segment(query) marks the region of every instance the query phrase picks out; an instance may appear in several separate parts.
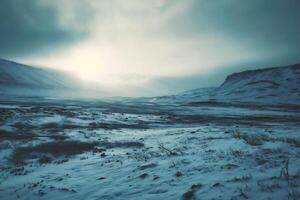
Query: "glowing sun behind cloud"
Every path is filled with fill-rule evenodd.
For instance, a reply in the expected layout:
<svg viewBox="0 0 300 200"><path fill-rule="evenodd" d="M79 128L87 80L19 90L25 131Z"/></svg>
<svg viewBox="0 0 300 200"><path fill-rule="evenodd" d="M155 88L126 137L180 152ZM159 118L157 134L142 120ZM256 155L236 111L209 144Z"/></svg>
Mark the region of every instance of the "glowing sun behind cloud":
<svg viewBox="0 0 300 200"><path fill-rule="evenodd" d="M290 53L291 50L299 48L296 31L288 31L296 34L290 36L292 42L286 41L285 34L281 34L280 30L289 30L295 23L289 15L279 16L279 19L289 19L290 23L285 23L285 29L277 27L277 23L269 22L268 15L276 17L271 9L263 12L259 9L261 1L253 0L254 3L241 3L231 0L227 3L191 0L181 1L157 0L153 1L133 0L129 1L115 0L106 1L86 0L48 0L43 1L34 1L39 18L41 8L51 10L52 14L41 19L53 19L44 28L38 18L31 18L30 13L26 15L30 25L35 24L34 34L43 34L34 44L38 46L39 42L50 43L48 51L30 52L36 48L30 49L29 53L15 57L14 60L33 65L55 68L73 72L84 80L93 82L103 87L127 91L144 92L164 77L176 79L184 77L188 80L190 76L204 76L213 72L221 71L228 66L240 66L245 63L266 64L280 64L292 58L298 58L295 53ZM65 39L61 46L52 45L51 41L56 38ZM162 87L153 88L152 95L165 94ZM182 87L176 91L204 86L195 82L192 86ZM47 38L48 28L53 30L54 36ZM274 3L275 10L285 8ZM295 15L289 8L287 13ZM28 42L31 46L34 42ZM220 80L214 81L219 84ZM24 30L29 30L26 26Z"/></svg>

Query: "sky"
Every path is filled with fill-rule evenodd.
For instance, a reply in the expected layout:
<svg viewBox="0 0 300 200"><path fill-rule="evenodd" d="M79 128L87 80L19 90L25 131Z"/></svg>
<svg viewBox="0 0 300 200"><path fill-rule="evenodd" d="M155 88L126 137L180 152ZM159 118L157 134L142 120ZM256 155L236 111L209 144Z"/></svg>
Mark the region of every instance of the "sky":
<svg viewBox="0 0 300 200"><path fill-rule="evenodd" d="M216 1L206 0L71 0L0 0L0 57L36 66L51 68L72 72L84 80L111 91L115 95L141 96L164 95L201 87L216 86L223 82L228 74L246 69L293 64L300 62L300 0L220 0Z"/></svg>

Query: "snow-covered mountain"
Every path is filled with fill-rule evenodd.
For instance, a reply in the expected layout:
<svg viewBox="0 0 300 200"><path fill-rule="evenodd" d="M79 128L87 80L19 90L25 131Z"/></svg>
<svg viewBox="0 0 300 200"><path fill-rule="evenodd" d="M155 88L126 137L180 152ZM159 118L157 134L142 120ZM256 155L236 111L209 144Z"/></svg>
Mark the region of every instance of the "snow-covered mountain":
<svg viewBox="0 0 300 200"><path fill-rule="evenodd" d="M266 102L273 103L271 102L284 103L300 103L300 64L296 64L291 66L253 70L246 71L229 75L221 86L215 89L212 94L217 99L231 100L242 101L249 101Z"/></svg>
<svg viewBox="0 0 300 200"><path fill-rule="evenodd" d="M237 102L251 102L271 104L300 104L300 64L287 66L267 68L254 70L250 70L232 74L228 76L222 85L216 88L201 88L184 92L177 95L159 97L148 99L148 102L161 103L165 104L174 103L194 103L206 101Z"/></svg>
<svg viewBox="0 0 300 200"><path fill-rule="evenodd" d="M82 88L80 81L76 77L63 72L49 69L44 69L33 67L2 59L0 59L0 93L1 97L14 96L62 96L60 95L71 93Z"/></svg>
<svg viewBox="0 0 300 200"><path fill-rule="evenodd" d="M62 72L48 69L44 69L38 68L33 67L6 60L0 59L0 85L21 86L25 86L45 88L70 88L74 87L74 81L76 79Z"/></svg>

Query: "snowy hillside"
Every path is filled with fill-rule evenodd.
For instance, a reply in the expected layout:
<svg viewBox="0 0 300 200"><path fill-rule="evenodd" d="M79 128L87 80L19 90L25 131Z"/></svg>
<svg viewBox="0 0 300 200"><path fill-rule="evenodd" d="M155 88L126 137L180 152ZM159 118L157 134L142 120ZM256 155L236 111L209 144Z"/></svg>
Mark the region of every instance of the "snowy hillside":
<svg viewBox="0 0 300 200"><path fill-rule="evenodd" d="M214 88L201 88L185 92L178 95L159 97L148 99L148 102L155 103L161 103L165 104L174 103L192 103L197 104L197 102L209 101L234 102L253 102L267 104L299 104L300 100L300 64L282 67L269 68L245 71L229 75L221 86Z"/></svg>
<svg viewBox="0 0 300 200"><path fill-rule="evenodd" d="M41 69L21 64L1 59L0 60L0 85L19 86L25 86L45 88L70 88L74 87L75 79L61 72L56 71L48 69Z"/></svg>
<svg viewBox="0 0 300 200"><path fill-rule="evenodd" d="M218 99L224 99L242 101L272 102L285 103L296 103L300 102L300 64L290 66L274 68L270 68L255 70L246 71L238 73L231 74L221 86L214 90L212 96L214 96Z"/></svg>
<svg viewBox="0 0 300 200"><path fill-rule="evenodd" d="M87 91L87 88L84 87L82 82L76 77L71 75L64 72L49 69L45 69L37 68L2 59L0 59L0 96L5 98L11 96L27 96L25 97L34 96L44 96L57 97L61 96L68 97L76 95L80 96L84 89L85 93L92 91Z"/></svg>

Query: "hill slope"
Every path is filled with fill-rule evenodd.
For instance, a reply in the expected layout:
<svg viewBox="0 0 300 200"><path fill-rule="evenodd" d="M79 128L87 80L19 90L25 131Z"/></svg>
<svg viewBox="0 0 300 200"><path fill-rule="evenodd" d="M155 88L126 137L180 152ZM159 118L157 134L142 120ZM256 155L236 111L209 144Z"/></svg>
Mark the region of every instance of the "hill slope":
<svg viewBox="0 0 300 200"><path fill-rule="evenodd" d="M33 67L2 59L0 59L0 93L2 97L9 96L60 96L61 94L71 92L72 90L76 90L81 89L80 81L74 77L63 72L47 69L42 69Z"/></svg>
<svg viewBox="0 0 300 200"><path fill-rule="evenodd" d="M216 88L201 88L184 92L177 95L157 97L146 100L150 103L160 103L164 104L177 103L181 104L190 103L194 103L206 101L231 102L247 102L267 104L300 104L300 64L294 65L253 70L250 70L232 74L228 76L223 84Z"/></svg>
<svg viewBox="0 0 300 200"><path fill-rule="evenodd" d="M256 102L275 103L300 103L300 65L286 66L285 67L269 68L255 70L251 70L232 74L228 76L223 84L212 92L211 96L217 99L225 100L246 101Z"/></svg>
<svg viewBox="0 0 300 200"><path fill-rule="evenodd" d="M0 60L0 85L21 86L25 86L47 88L59 87L60 88L71 88L75 86L75 78L61 72L53 70L47 69L42 69L29 66L1 59Z"/></svg>

